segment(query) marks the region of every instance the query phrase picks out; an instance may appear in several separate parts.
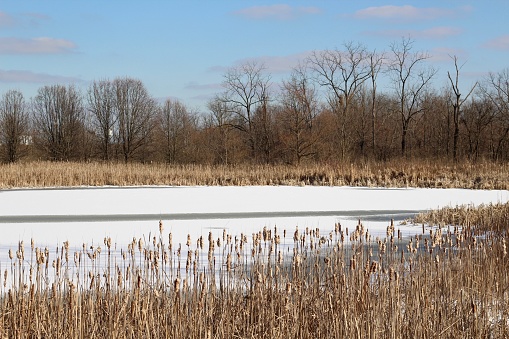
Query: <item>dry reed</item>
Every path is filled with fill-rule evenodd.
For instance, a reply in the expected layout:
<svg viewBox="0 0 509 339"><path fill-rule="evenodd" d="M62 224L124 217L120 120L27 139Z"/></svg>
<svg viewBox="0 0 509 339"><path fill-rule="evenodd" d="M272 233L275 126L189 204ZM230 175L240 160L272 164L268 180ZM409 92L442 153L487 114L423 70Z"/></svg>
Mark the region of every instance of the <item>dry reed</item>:
<svg viewBox="0 0 509 339"><path fill-rule="evenodd" d="M84 244L74 250L66 241L53 252L32 242L28 250L22 242L10 254L11 259L3 269L0 291L0 337L19 338L47 337L86 338L355 338L500 338L509 336L509 263L506 246L506 232L477 232L475 222L463 227L454 224L448 227L423 227L422 232L410 238L403 238L394 224L388 224L386 237L373 238L360 222L354 230L343 229L339 224L328 234L309 228L292 231L265 228L251 235L234 236L224 232L222 237L188 238L185 246L173 244L174 239L160 223L160 234L145 240L135 239L123 249L105 238L101 246ZM484 225L497 225L497 213L481 212ZM448 221L437 214L434 220L442 224ZM507 214L499 222L508 222ZM488 212L496 207L484 207Z"/></svg>
<svg viewBox="0 0 509 339"><path fill-rule="evenodd" d="M344 163L335 165L325 164L310 164L297 167L288 165L258 166L241 165L235 166L143 164L136 163L130 164L107 163L35 162L0 165L0 188L31 187L93 186L170 185L306 185L402 187L498 189L509 189L509 165L489 162L451 164L439 162L415 161L394 161L387 163L362 163L356 164Z"/></svg>

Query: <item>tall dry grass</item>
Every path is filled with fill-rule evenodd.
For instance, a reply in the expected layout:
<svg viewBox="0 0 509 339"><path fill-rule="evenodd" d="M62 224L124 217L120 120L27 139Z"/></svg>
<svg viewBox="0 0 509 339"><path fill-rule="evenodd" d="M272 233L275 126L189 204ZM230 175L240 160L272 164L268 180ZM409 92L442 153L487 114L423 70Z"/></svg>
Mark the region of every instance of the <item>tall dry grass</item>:
<svg viewBox="0 0 509 339"><path fill-rule="evenodd" d="M411 238L402 238L396 226L388 223L386 236L374 239L360 222L353 231L338 224L332 232L323 235L319 229L282 230L265 228L254 234L235 237L225 232L217 238L181 239L178 245L160 224L160 233L146 241L135 239L124 247L112 243L107 237L100 246L85 244L75 250L67 243L52 251L21 243L9 253L11 260L3 268L0 292L0 338L64 337L69 338L377 338L504 338L509 337L509 262L507 254L507 232L490 232L478 237L474 223L466 227L426 228ZM487 225L497 220L484 219Z"/></svg>
<svg viewBox="0 0 509 339"><path fill-rule="evenodd" d="M288 165L247 165L229 166L144 164L136 163L130 164L106 163L34 162L0 165L0 188L29 187L94 186L112 185L117 186L144 185L308 185L402 187L425 187L491 189L509 189L509 165L490 162L472 163L448 163L413 160L382 163L374 163L310 164L297 167Z"/></svg>

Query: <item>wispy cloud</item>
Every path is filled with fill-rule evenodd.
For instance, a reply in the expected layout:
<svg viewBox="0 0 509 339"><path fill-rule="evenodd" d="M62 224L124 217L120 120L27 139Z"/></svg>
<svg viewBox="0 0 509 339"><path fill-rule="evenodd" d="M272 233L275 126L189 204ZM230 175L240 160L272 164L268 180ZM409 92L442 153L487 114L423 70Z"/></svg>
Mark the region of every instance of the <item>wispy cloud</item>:
<svg viewBox="0 0 509 339"><path fill-rule="evenodd" d="M52 75L44 73L36 73L31 71L23 70L0 70L0 82L13 84L24 83L46 84L61 83L80 83L84 80L74 77L69 77L56 75Z"/></svg>
<svg viewBox="0 0 509 339"><path fill-rule="evenodd" d="M455 48L445 47L437 47L432 49L429 53L431 60L435 62L443 62L448 63L452 65L453 64L452 57L457 56L461 64L467 60L468 54L465 50Z"/></svg>
<svg viewBox="0 0 509 339"><path fill-rule="evenodd" d="M21 26L21 27L29 25L29 26L36 27L40 26L41 24L50 20L50 17L44 14L34 12L30 12L19 14L14 16L8 13L0 11L0 27L8 27Z"/></svg>
<svg viewBox="0 0 509 339"><path fill-rule="evenodd" d="M247 58L240 59L234 62L233 67L236 67L248 63L254 63L258 64L263 65L268 73L275 74L282 74L290 72L294 68L307 59L314 52L310 51L305 51L305 52L288 55L278 56L262 56ZM208 71L213 72L225 72L232 66L213 66L208 69Z"/></svg>
<svg viewBox="0 0 509 339"><path fill-rule="evenodd" d="M484 47L501 50L509 50L509 35L503 35L488 41L484 44Z"/></svg>
<svg viewBox="0 0 509 339"><path fill-rule="evenodd" d="M0 27L6 27L14 25L16 20L10 15L4 12L1 12L0 10Z"/></svg>
<svg viewBox="0 0 509 339"><path fill-rule="evenodd" d="M386 5L387 6L369 7L358 11L354 13L354 17L360 19L377 19L395 21L401 21L432 20L444 17L449 17L461 12L463 13L471 9L468 7L462 7L456 10L441 8L420 8L409 5L400 6Z"/></svg>
<svg viewBox="0 0 509 339"><path fill-rule="evenodd" d="M61 39L57 39L46 37L42 37L29 39L15 38L10 38L5 37L0 39L0 54L60 54L71 53L75 51L77 47L72 41Z"/></svg>
<svg viewBox="0 0 509 339"><path fill-rule="evenodd" d="M221 84L217 83L203 84L201 84L197 82L190 82L185 85L186 90L187 89L199 91L219 90L222 88Z"/></svg>
<svg viewBox="0 0 509 339"><path fill-rule="evenodd" d="M301 16L308 15L313 15L321 13L320 9L316 7L298 7L292 6L285 4L274 4L276 5L264 6L255 6L243 9L233 12L233 14L239 16L255 20L269 19L282 20L289 20L297 18Z"/></svg>
<svg viewBox="0 0 509 339"><path fill-rule="evenodd" d="M23 19L27 20L30 25L34 27L37 27L41 25L41 24L50 20L50 17L44 14L32 12L28 13L22 14L23 18Z"/></svg>
<svg viewBox="0 0 509 339"><path fill-rule="evenodd" d="M421 30L384 30L372 31L364 32L365 35L378 36L392 37L396 37L409 36L413 38L434 39L441 39L461 34L463 32L461 28L441 26L443 27L434 27L429 29Z"/></svg>

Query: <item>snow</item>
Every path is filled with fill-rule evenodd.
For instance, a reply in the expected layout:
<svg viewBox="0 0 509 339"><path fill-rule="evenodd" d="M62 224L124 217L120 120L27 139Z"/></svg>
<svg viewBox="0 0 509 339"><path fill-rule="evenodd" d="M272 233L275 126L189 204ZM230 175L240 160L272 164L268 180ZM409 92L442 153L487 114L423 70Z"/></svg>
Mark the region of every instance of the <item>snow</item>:
<svg viewBox="0 0 509 339"><path fill-rule="evenodd" d="M174 243L185 243L188 233L194 239L201 235L206 238L210 230L217 236L225 229L234 236L242 233L250 235L266 226L272 228L287 229L289 238L296 228L319 228L326 235L338 221L345 227L354 228L359 218L372 235L383 234L392 217L398 222L418 212L445 206L453 206L465 204L474 205L509 201L509 191L490 190L438 189L423 189L407 188L399 189L308 186L302 187L280 186L256 186L158 187L115 187L60 189L26 189L0 190L0 260L8 249L22 240L28 245L32 237L38 246L56 246L67 240L77 248L84 244L101 244L106 235L123 248L134 238L147 237L159 234L159 219L163 220L165 236L172 231ZM408 234L422 230L419 226L409 225L398 227ZM54 222L40 222L39 216L56 217ZM122 216L121 221L114 220L116 215Z"/></svg>

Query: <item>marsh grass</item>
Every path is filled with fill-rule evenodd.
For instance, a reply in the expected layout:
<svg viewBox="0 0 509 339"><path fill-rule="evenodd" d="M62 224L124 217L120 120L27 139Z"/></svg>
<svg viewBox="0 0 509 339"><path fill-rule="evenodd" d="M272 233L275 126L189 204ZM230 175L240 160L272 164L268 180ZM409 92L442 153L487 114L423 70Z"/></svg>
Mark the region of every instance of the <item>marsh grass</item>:
<svg viewBox="0 0 509 339"><path fill-rule="evenodd" d="M160 223L159 234L143 239L136 239L122 247L105 238L100 246L84 244L74 249L66 242L53 251L37 247L35 240L29 246L21 243L9 252L10 260L3 268L0 292L0 337L5 338L283 338L500 338L509 336L509 285L506 231L486 232L490 225L507 224L507 220L480 209L485 227L480 235L475 222L465 226L423 227L421 232L410 238L402 238L395 225L388 222L386 237L373 238L360 221L355 229L349 231L337 224L332 232L324 234L318 229L279 230L265 228L251 235L233 236L224 231L222 236L192 239L176 244L171 234L164 233L164 225ZM435 220L442 225L448 221L435 213Z"/></svg>
<svg viewBox="0 0 509 339"><path fill-rule="evenodd" d="M306 185L402 187L451 188L495 189L509 189L509 168L507 164L487 162L473 163L448 163L413 160L403 160L384 163L374 163L309 164L297 167L288 165L252 165L227 166L144 164L137 163L129 164L109 163L35 162L0 165L0 188L29 187L98 186L110 185L119 186L147 185Z"/></svg>

